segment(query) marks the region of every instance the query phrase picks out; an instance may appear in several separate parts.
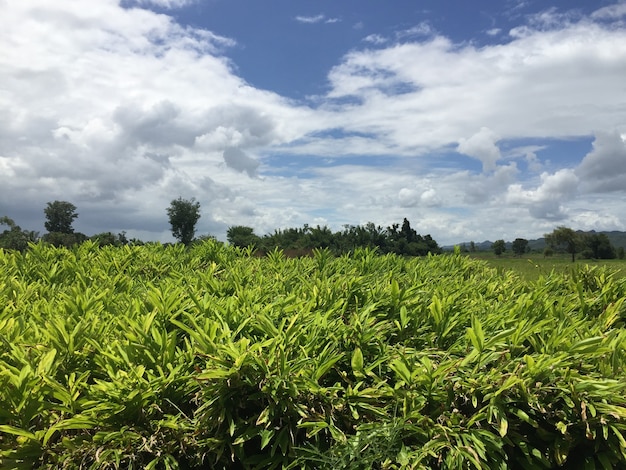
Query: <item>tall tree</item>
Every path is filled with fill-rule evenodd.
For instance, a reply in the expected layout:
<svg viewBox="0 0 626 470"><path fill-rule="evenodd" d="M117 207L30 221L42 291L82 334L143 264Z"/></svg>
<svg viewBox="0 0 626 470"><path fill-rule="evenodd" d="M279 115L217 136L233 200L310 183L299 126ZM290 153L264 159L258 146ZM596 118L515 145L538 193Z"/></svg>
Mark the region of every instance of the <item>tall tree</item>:
<svg viewBox="0 0 626 470"><path fill-rule="evenodd" d="M547 244L554 248L558 248L560 247L564 248L566 252L571 254L573 263L575 260L576 253L580 251L582 244L581 238L573 229L563 226L559 226L552 232L548 234L545 234L545 239Z"/></svg>
<svg viewBox="0 0 626 470"><path fill-rule="evenodd" d="M504 240L500 239L493 242L492 247L493 250L496 255L499 256L506 251L506 245Z"/></svg>
<svg viewBox="0 0 626 470"><path fill-rule="evenodd" d="M528 243L529 243L527 239L520 238L516 238L512 243L512 247L511 247L514 254L520 256L527 252L528 247Z"/></svg>
<svg viewBox="0 0 626 470"><path fill-rule="evenodd" d="M72 226L73 222L78 216L76 212L76 206L69 202L56 200L53 202L48 202L44 212L46 217L45 228L51 233L59 233L70 234L74 232L74 230Z"/></svg>
<svg viewBox="0 0 626 470"><path fill-rule="evenodd" d="M255 234L252 227L242 226L230 226L227 231L227 240L231 245L236 246L241 248L245 248L249 246L254 246L258 247L260 242L260 238Z"/></svg>
<svg viewBox="0 0 626 470"><path fill-rule="evenodd" d="M175 238L185 245L189 245L193 241L195 233L195 226L200 217L200 203L193 198L189 201L180 197L178 199L172 200L167 210L172 233Z"/></svg>

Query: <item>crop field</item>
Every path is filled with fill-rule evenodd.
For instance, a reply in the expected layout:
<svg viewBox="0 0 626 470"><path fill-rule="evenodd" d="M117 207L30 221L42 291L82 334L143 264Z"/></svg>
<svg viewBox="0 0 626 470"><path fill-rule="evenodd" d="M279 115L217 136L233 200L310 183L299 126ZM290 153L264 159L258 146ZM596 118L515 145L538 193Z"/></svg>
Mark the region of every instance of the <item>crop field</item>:
<svg viewBox="0 0 626 470"><path fill-rule="evenodd" d="M90 241L70 250L38 244L21 254L0 251L0 468L33 469L181 468L452 469L624 468L626 464L626 280L605 267L583 265L565 272L548 272L529 280L510 269L492 268L488 263L457 254L408 259L361 249L341 258L316 250L311 258L289 259L276 250L262 259L210 240L191 247L154 245L99 248Z"/></svg>

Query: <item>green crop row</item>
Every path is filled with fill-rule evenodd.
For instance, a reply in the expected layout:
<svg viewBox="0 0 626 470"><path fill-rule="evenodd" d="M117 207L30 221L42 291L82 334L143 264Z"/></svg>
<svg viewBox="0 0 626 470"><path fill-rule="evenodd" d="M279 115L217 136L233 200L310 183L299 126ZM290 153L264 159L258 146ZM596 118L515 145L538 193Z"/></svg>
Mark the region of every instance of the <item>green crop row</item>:
<svg viewBox="0 0 626 470"><path fill-rule="evenodd" d="M35 244L24 253L0 253L0 468L340 468L421 469L614 468L626 465L626 279L615 279L608 270L583 267L567 275L548 274L531 283L460 255L408 259L362 250L337 258L322 249L309 258L289 259L277 250L260 259L210 240L193 247L148 245L99 248L90 242L70 250Z"/></svg>

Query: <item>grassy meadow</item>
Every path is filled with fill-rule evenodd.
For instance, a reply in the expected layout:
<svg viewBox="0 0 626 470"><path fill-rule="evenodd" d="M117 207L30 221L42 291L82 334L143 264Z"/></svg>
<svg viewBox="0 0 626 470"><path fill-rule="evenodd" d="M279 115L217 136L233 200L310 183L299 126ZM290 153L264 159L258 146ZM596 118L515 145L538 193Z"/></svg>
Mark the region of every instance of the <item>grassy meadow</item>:
<svg viewBox="0 0 626 470"><path fill-rule="evenodd" d="M310 257L290 260L277 250L262 258L211 240L190 247L151 245L100 248L91 241L70 249L33 244L25 253L0 251L0 469L197 469L452 469L625 468L626 459L626 278L613 275L604 266L570 265L563 270L548 268L538 277L517 274L527 261L503 258L486 262L455 254L408 259L361 249L339 258L322 249Z"/></svg>
<svg viewBox="0 0 626 470"><path fill-rule="evenodd" d="M574 271L587 267L604 268L614 273L614 277L626 277L626 260L613 259L611 260L594 260L577 258L573 264L571 260L571 255L567 254L557 254L547 257L540 253L536 253L526 254L522 256L515 256L509 253L497 256L491 252L480 251L473 253L467 255L473 258L485 261L492 267L502 270L511 270L516 273L523 279L529 281L535 281L541 276L545 276L549 275L553 272L557 274L565 275L570 274Z"/></svg>

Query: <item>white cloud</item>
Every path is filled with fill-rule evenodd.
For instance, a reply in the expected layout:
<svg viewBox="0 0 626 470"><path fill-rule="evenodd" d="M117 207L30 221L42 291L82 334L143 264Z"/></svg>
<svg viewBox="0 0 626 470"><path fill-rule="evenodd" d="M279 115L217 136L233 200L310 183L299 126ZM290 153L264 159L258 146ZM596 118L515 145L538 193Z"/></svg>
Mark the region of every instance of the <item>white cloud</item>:
<svg viewBox="0 0 626 470"><path fill-rule="evenodd" d="M302 23L309 24L324 23L329 24L336 23L342 21L338 18L334 17L327 18L323 13L318 15L310 16L295 16L295 20Z"/></svg>
<svg viewBox="0 0 626 470"><path fill-rule="evenodd" d="M598 128L613 128L616 122L626 122L626 103L623 99L623 78L626 74L626 31L587 22L581 22L554 29L528 31L527 35L505 44L476 48L470 45L459 46L440 36L421 42L398 44L383 49L354 51L346 55L343 61L330 72L330 99L349 100L350 104L340 107L332 124L352 132L372 133L376 138L388 138L395 143L394 151L410 154L422 153L467 139L476 132L476 123L489 129L502 140L517 138L563 137L588 135Z"/></svg>
<svg viewBox="0 0 626 470"><path fill-rule="evenodd" d="M431 36L436 32L432 26L427 22L422 22L412 27L400 31L395 35L400 39L424 36Z"/></svg>
<svg viewBox="0 0 626 470"><path fill-rule="evenodd" d="M378 34L370 34L363 39L364 42L367 42L376 45L381 45L389 41L388 40L388 39Z"/></svg>
<svg viewBox="0 0 626 470"><path fill-rule="evenodd" d="M592 14L592 18L597 19L618 19L626 16L626 3L622 0L621 2L603 7L597 10Z"/></svg>
<svg viewBox="0 0 626 470"><path fill-rule="evenodd" d="M398 199L400 206L405 208L421 206L430 207L436 207L441 205L441 200L433 187L424 190L408 188L402 188L398 193Z"/></svg>
<svg viewBox="0 0 626 470"><path fill-rule="evenodd" d="M507 196L507 202L521 205L527 207L531 215L535 218L553 220L562 220L566 218L567 214L565 204L575 198L578 190L579 180L574 171L570 169L562 169L552 174L545 172L541 174L539 186L535 189L523 189L522 184L513 184L509 186Z"/></svg>
<svg viewBox="0 0 626 470"><path fill-rule="evenodd" d="M496 144L498 139L495 133L487 127L482 127L479 132L466 139L460 139L457 151L472 157L476 158L482 162L483 166L483 171L491 171L495 169L497 161L500 159L501 155L500 151Z"/></svg>
<svg viewBox="0 0 626 470"><path fill-rule="evenodd" d="M154 6L169 9L181 8L192 4L197 2L199 0L128 0L128 3L143 6Z"/></svg>
<svg viewBox="0 0 626 470"><path fill-rule="evenodd" d="M224 160L227 166L240 172L246 172L251 177L256 176L256 173L259 166L259 162L245 153L245 152L240 149L233 147L229 147L224 150L223 155Z"/></svg>
<svg viewBox="0 0 626 470"><path fill-rule="evenodd" d="M315 109L249 85L226 55L236 41L210 32L181 26L171 17L139 8L122 9L116 0L100 0L80 9L74 0L30 0L26 2L4 2L0 24L0 106L0 215L11 215L23 227L42 231L45 202L57 199L70 200L80 208L77 229L89 234L107 230L125 230L132 236L169 240L164 208L177 196L196 197L204 205L198 232L222 235L230 224L252 225L260 233L319 220L338 230L342 224L373 222L386 226L408 217L419 233L430 233L443 244L471 239L533 237L551 231L555 221L582 226L618 227L626 217L623 206L624 150L622 135L626 114L623 79L626 74L626 31L609 20L620 16L618 10L597 10L602 22L576 18L535 20L508 43L476 47L431 34L423 25L401 44L384 43L382 36L371 35L364 41L379 46L373 50L352 50L329 72L329 94L317 97ZM550 140L593 135L599 129L618 129L598 136L589 155L572 155L561 168L555 155L550 164ZM485 173L466 171L456 150L482 161ZM302 18L312 23L334 20L323 16ZM182 6L182 2L163 2L162 7Z"/></svg>
<svg viewBox="0 0 626 470"><path fill-rule="evenodd" d="M601 132L597 133L592 150L583 160L577 169L577 175L584 181L584 190L596 193L612 192L615 191L626 192L626 139L617 131L612 132Z"/></svg>

